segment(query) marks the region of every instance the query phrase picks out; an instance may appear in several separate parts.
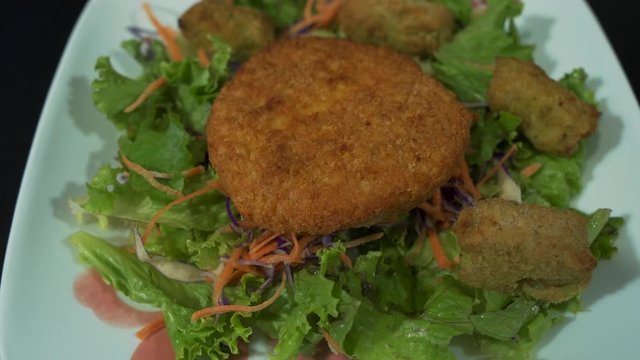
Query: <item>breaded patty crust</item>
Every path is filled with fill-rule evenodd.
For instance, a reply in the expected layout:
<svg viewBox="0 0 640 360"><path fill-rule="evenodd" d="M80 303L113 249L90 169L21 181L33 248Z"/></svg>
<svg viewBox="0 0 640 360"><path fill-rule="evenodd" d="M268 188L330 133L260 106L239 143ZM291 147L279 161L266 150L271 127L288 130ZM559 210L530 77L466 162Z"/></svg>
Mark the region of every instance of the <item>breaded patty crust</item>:
<svg viewBox="0 0 640 360"><path fill-rule="evenodd" d="M461 260L458 274L461 281L473 287L488 289L512 294L520 291L534 298L556 303L569 299L585 289L589 284L596 262L590 250L587 238L587 225L584 217L572 211L555 208L548 208L532 204L520 204L495 198L481 200L473 207L465 208L461 213L453 229L458 238L461 251Z"/></svg>
<svg viewBox="0 0 640 360"><path fill-rule="evenodd" d="M425 75L413 60L390 49L355 43L345 40L308 37L283 40L252 57L222 89L213 106L207 128L208 146L211 161L223 186L242 215L259 226L280 232L326 234L338 230L371 223L393 214L413 208L449 178L468 143L471 115L453 94L436 81Z"/></svg>
<svg viewBox="0 0 640 360"><path fill-rule="evenodd" d="M451 40L456 26L454 14L443 4L421 0L351 0L343 2L338 13L337 21L339 28L343 31L347 38L359 42L387 46L403 53L415 56L424 56L433 55L441 45Z"/></svg>
<svg viewBox="0 0 640 360"><path fill-rule="evenodd" d="M521 131L537 150L553 154L568 156L574 153L578 147L579 142L596 131L598 124L599 113L596 107L583 101L573 92L556 81L549 78L541 68L532 62L520 60L515 58L497 57L493 77L487 95L489 105L493 110L510 112L522 119Z"/></svg>

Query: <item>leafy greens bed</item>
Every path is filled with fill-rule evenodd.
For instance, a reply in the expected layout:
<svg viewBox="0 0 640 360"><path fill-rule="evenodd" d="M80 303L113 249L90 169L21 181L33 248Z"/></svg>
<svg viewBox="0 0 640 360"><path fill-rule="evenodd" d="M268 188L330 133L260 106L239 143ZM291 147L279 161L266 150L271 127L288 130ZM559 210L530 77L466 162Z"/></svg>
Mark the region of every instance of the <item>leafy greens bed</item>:
<svg viewBox="0 0 640 360"><path fill-rule="evenodd" d="M213 288L208 282L184 282L170 278L134 254L86 232L78 232L71 238L81 261L97 270L109 284L132 300L161 308L177 359L225 359L239 351L239 342L247 342L257 330L279 340L272 351L272 359L291 359L301 353L312 354L318 344L328 338L333 349L357 359L440 359L455 358L449 347L453 337L468 336L484 353L502 358L530 359L536 346L554 325L581 309L578 297L557 305L465 286L456 277L455 272L439 268L431 248L418 242L422 225L420 211L414 211L393 223L348 230L313 240L317 251L291 273L287 273L287 288L273 304L258 312L229 312L192 321L193 312L213 306ZM211 105L221 87L233 74L236 64L230 61L232 50L222 40L211 38L216 51L207 67L203 67L194 54L180 61L172 61L162 41L139 38L125 41L121 47L140 64L142 71L135 79L119 73L106 56L96 60L97 79L93 82L93 98L97 108L122 132L118 144L121 157L166 176L161 183L183 194L190 194L216 179L215 170L208 165L206 140L203 134ZM483 102L492 73L488 66L498 56L511 56L531 60L532 47L521 43L512 19L520 14L523 4L508 0L493 0L481 15L472 17L470 1L442 0L457 15L461 28L452 42L442 47L432 59L422 60L424 67L466 102ZM506 165L522 191L523 202L566 208L580 191L584 150L566 158L540 153L518 134L519 117L478 107L471 137L472 152L466 159L472 175L479 176L481 168L514 145L519 149ZM171 263L186 264L190 274L215 274L234 249L254 237L254 230L228 231L238 216L222 193L213 190L164 212L144 247L149 254ZM79 217L90 213L105 226L145 227L161 209L176 198L150 185L148 179L124 165L116 166L104 165L87 186L86 196L75 200ZM225 286L223 300L228 303L243 305L260 304L277 292L280 273L272 271L268 277L248 273ZM610 258L615 252L614 242L622 221L603 208L588 215L590 248L597 259ZM294 23L302 12L304 1L292 0L280 2L244 0L236 3L257 8L272 16L277 27L282 30ZM585 101L596 104L593 92L585 87L587 73L577 68L559 81ZM167 83L148 97L134 112L123 112L159 76ZM438 234L448 259L460 255L453 232L444 229ZM495 181L488 181L479 189L484 197L494 196L499 190ZM534 176L521 176L521 171L536 162L543 165ZM380 238L354 247L353 241L380 232ZM192 177L183 171L200 166L205 169Z"/></svg>

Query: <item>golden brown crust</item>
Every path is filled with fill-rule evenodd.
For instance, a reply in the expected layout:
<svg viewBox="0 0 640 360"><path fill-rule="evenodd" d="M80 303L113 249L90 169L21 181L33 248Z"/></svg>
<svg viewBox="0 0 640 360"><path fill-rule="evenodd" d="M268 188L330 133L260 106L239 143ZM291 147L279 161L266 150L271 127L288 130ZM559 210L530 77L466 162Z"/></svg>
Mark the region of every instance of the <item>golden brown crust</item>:
<svg viewBox="0 0 640 360"><path fill-rule="evenodd" d="M348 38L360 42L387 46L404 53L417 56L431 55L444 43L452 38L455 27L455 18L453 14L445 5L421 0L347 0L340 8L337 19L338 25Z"/></svg>
<svg viewBox="0 0 640 360"><path fill-rule="evenodd" d="M593 133L597 128L599 113L595 107L584 102L571 91L547 76L543 70L533 63L513 58L497 58L494 72L487 96L490 107L494 110L506 111L522 118L521 131L537 149L549 153L561 155L570 155L576 150L579 142Z"/></svg>
<svg viewBox="0 0 640 360"><path fill-rule="evenodd" d="M208 36L213 34L219 36L232 47L234 58L244 60L275 40L275 28L270 18L263 13L253 8L233 5L223 0L205 0L191 6L179 19L179 26L182 33L195 47L201 47L209 51L213 50Z"/></svg>
<svg viewBox="0 0 640 360"><path fill-rule="evenodd" d="M596 261L590 251L586 233L586 221L584 217L572 211L529 204L519 204L499 199L485 199L478 202L476 206L464 209L455 225L453 230L457 237L462 251L458 274L461 281L473 287L488 289L512 294L521 291L532 297L551 302L560 302L573 297L588 286Z"/></svg>
<svg viewBox="0 0 640 360"><path fill-rule="evenodd" d="M447 180L468 143L471 114L441 84L424 75L411 59L390 50L336 39L299 38L281 41L250 59L224 87L214 103L207 130L210 159L240 213L260 226L278 231L322 234L363 224L390 213L407 210L424 200L432 190Z"/></svg>

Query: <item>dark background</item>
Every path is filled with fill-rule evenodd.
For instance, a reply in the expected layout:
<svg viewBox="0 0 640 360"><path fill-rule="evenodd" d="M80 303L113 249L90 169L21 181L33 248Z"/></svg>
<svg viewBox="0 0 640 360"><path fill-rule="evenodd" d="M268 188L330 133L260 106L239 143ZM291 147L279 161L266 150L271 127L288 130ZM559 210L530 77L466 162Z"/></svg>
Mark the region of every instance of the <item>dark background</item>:
<svg viewBox="0 0 640 360"><path fill-rule="evenodd" d="M68 37L77 18L86 0L36 1L14 1L0 24L3 51L0 57L2 73L0 89L2 105L0 109L1 128L0 133L1 178L0 197L0 265L2 265L14 207L23 171L34 132L50 83ZM634 89L637 99L640 92L640 58L638 51L640 44L640 31L637 26L637 18L626 2L616 1L588 0L613 46Z"/></svg>

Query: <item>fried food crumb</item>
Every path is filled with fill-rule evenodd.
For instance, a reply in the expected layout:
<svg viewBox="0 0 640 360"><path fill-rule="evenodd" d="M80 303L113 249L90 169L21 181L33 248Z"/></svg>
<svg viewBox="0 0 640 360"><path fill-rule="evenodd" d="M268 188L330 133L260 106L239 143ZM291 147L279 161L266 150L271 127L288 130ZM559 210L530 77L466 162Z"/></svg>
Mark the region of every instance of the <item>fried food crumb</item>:
<svg viewBox="0 0 640 360"><path fill-rule="evenodd" d="M210 158L225 188L242 216L264 228L282 232L325 234L341 229L368 224L398 212L407 211L423 201L450 176L468 144L471 115L449 90L423 73L413 60L389 49L354 43L346 40L309 37L283 40L251 58L222 89L213 106L207 129Z"/></svg>
<svg viewBox="0 0 640 360"><path fill-rule="evenodd" d="M597 128L599 113L593 105L583 102L577 95L557 82L549 78L544 71L532 62L511 58L499 57L496 61L495 70L487 95L489 106L496 111L504 111L514 114L522 119L521 130L524 135L532 144L538 150L552 154L568 156L575 152L580 141L595 132Z"/></svg>
<svg viewBox="0 0 640 360"><path fill-rule="evenodd" d="M519 204L499 199L482 199L474 206L463 210L453 229L458 238L461 251L461 260L458 274L461 281L473 287L493 290L510 294L521 292L534 298L555 303L567 300L587 288L597 261L591 253L587 239L586 219L573 211L528 204Z"/></svg>
<svg viewBox="0 0 640 360"><path fill-rule="evenodd" d="M346 37L352 40L365 43L388 46L398 51L415 56L425 56L432 55L443 44L451 40L455 27L455 18L453 14L445 5L418 0L349 0L342 5L339 11L337 19L339 28L345 33Z"/></svg>

